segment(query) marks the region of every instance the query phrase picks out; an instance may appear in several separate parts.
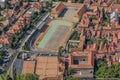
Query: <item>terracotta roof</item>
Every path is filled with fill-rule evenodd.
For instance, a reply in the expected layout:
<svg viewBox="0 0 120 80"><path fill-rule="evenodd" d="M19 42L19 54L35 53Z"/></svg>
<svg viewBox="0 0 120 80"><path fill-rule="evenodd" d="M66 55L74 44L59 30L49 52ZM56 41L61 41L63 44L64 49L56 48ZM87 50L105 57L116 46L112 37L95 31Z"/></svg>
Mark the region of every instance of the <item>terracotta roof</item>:
<svg viewBox="0 0 120 80"><path fill-rule="evenodd" d="M117 44L118 40L117 36L116 38L115 36L113 39L113 42Z"/></svg>
<svg viewBox="0 0 120 80"><path fill-rule="evenodd" d="M10 44L10 37L6 36L2 36L1 38L0 36L0 43L5 44Z"/></svg>
<svg viewBox="0 0 120 80"><path fill-rule="evenodd" d="M120 8L120 5L118 4L114 4L113 8L118 9L116 8Z"/></svg>
<svg viewBox="0 0 120 80"><path fill-rule="evenodd" d="M84 0L84 2L88 3L89 2L91 1L89 0Z"/></svg>
<svg viewBox="0 0 120 80"><path fill-rule="evenodd" d="M14 10L8 10L5 12L5 16L8 17L12 17L14 14Z"/></svg>
<svg viewBox="0 0 120 80"><path fill-rule="evenodd" d="M80 23L78 24L78 28L84 27L83 28L90 26L89 25L89 19L88 18L86 19L82 19Z"/></svg>
<svg viewBox="0 0 120 80"><path fill-rule="evenodd" d="M7 31L9 32L7 33L14 34L17 32L12 28L11 28Z"/></svg>
<svg viewBox="0 0 120 80"><path fill-rule="evenodd" d="M113 10L110 6L108 9L107 7L107 12L110 13L114 12L113 11Z"/></svg>
<svg viewBox="0 0 120 80"><path fill-rule="evenodd" d="M21 27L17 24L15 24L15 26L14 24L12 28L17 31L21 29Z"/></svg>
<svg viewBox="0 0 120 80"><path fill-rule="evenodd" d="M102 53L97 53L99 54L95 54L95 55L97 59L101 59L106 56L105 55L104 53L100 54Z"/></svg>
<svg viewBox="0 0 120 80"><path fill-rule="evenodd" d="M94 11L92 12L96 12L98 8L97 6L90 6L90 8Z"/></svg>
<svg viewBox="0 0 120 80"><path fill-rule="evenodd" d="M34 74L35 70L35 61L24 61L23 66L22 74L30 73Z"/></svg>
<svg viewBox="0 0 120 80"><path fill-rule="evenodd" d="M41 9L43 5L41 2L33 2L31 6L34 8Z"/></svg>
<svg viewBox="0 0 120 80"><path fill-rule="evenodd" d="M108 6L105 2L101 4L103 5L101 6L107 7Z"/></svg>
<svg viewBox="0 0 120 80"><path fill-rule="evenodd" d="M55 14L59 14L61 11L62 9L63 11L64 5L61 1L60 3L59 3L53 8L51 13Z"/></svg>
<svg viewBox="0 0 120 80"><path fill-rule="evenodd" d="M74 52L70 53L69 58L69 67L79 69L80 68L84 69L89 68L94 68L94 56L92 52L86 52L82 51L80 52ZM78 58L83 56L86 56L87 58L87 62L83 64L73 64L73 61L74 57L78 57Z"/></svg>
<svg viewBox="0 0 120 80"><path fill-rule="evenodd" d="M18 20L19 21L24 21L24 17L22 16L20 16Z"/></svg>
<svg viewBox="0 0 120 80"><path fill-rule="evenodd" d="M64 5L67 6L76 7L80 8L84 6L84 4L76 3L63 2Z"/></svg>
<svg viewBox="0 0 120 80"><path fill-rule="evenodd" d="M79 8L74 15L75 17L79 17L81 12L81 8Z"/></svg>
<svg viewBox="0 0 120 80"><path fill-rule="evenodd" d="M14 34L21 29L22 29L22 26L21 26L17 23L13 25L8 31L8 33L13 34Z"/></svg>
<svg viewBox="0 0 120 80"><path fill-rule="evenodd" d="M31 14L27 13L25 15L24 13L24 18L30 18L31 16Z"/></svg>

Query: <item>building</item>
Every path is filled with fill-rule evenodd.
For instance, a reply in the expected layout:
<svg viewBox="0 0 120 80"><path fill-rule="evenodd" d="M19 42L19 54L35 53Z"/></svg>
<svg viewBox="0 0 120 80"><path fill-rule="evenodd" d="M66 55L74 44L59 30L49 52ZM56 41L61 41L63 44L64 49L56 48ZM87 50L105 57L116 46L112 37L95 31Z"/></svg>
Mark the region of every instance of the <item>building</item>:
<svg viewBox="0 0 120 80"><path fill-rule="evenodd" d="M73 70L72 75L72 77L77 78L93 78L94 66L94 56L92 52L86 52L83 51L79 52L74 52L70 53L69 58L69 67Z"/></svg>
<svg viewBox="0 0 120 80"><path fill-rule="evenodd" d="M3 8L5 7L5 0L0 0L0 7Z"/></svg>
<svg viewBox="0 0 120 80"><path fill-rule="evenodd" d="M29 18L31 20L33 17L34 16L34 12L35 12L33 8L32 8L28 10L24 15L25 18Z"/></svg>
<svg viewBox="0 0 120 80"><path fill-rule="evenodd" d="M36 11L40 12L42 10L43 4L44 3L38 2L32 2L31 5L32 8Z"/></svg>
<svg viewBox="0 0 120 80"><path fill-rule="evenodd" d="M53 8L51 12L51 16L55 17L53 18L58 18L59 16L62 12L63 11L67 8L69 7L70 8L74 8L76 10L74 14L70 16L73 16L74 18L73 17L74 21L79 21L81 18L84 12L86 11L87 7L86 5L77 3L65 2L61 2L59 3ZM67 11L68 11L68 10L67 9Z"/></svg>
<svg viewBox="0 0 120 80"><path fill-rule="evenodd" d="M114 12L110 14L110 18L111 22L116 21L118 21L118 14L115 12Z"/></svg>
<svg viewBox="0 0 120 80"><path fill-rule="evenodd" d="M89 7L91 2L91 0L84 0L84 4L88 6L86 7Z"/></svg>
<svg viewBox="0 0 120 80"><path fill-rule="evenodd" d="M59 3L53 8L51 12L51 16L55 17L56 19L58 17L63 10L64 8L64 4L61 2Z"/></svg>

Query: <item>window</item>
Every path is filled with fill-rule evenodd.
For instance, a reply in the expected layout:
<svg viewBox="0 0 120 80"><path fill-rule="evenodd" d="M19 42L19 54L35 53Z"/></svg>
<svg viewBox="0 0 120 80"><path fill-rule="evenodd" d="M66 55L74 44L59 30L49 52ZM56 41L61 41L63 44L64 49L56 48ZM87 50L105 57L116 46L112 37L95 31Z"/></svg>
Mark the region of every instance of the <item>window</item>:
<svg viewBox="0 0 120 80"><path fill-rule="evenodd" d="M73 64L79 64L79 61L77 60L73 60Z"/></svg>

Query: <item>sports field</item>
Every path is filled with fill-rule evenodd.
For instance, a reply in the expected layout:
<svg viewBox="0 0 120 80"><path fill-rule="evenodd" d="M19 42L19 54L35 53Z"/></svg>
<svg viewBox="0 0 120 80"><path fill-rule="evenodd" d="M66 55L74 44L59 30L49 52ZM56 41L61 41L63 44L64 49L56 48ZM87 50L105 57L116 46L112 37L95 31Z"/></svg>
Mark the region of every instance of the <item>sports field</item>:
<svg viewBox="0 0 120 80"><path fill-rule="evenodd" d="M61 20L52 20L49 25L50 27L48 31L47 32L39 42L38 45L39 48L54 49L58 47L60 46L58 45L62 42L60 41L64 41L63 40L66 36L67 32L69 32L69 31L73 25L73 23L67 21Z"/></svg>

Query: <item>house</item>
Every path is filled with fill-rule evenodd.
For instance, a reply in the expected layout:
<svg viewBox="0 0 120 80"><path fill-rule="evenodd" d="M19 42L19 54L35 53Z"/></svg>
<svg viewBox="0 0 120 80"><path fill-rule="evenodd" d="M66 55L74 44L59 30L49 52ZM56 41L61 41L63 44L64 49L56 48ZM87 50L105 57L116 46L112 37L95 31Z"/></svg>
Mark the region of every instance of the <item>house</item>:
<svg viewBox="0 0 120 80"><path fill-rule="evenodd" d="M43 4L44 3L38 2L32 2L31 5L32 8L36 11L40 12L42 10Z"/></svg>
<svg viewBox="0 0 120 80"><path fill-rule="evenodd" d="M29 18L31 21L32 17L33 19L34 13L35 12L33 8L29 9L24 15L24 18Z"/></svg>
<svg viewBox="0 0 120 80"><path fill-rule="evenodd" d="M72 77L77 78L93 78L94 66L94 56L92 52L87 52L83 51L79 52L80 51L76 52L73 52L69 54L69 59L68 57L69 62L69 66L73 71L71 75Z"/></svg>
<svg viewBox="0 0 120 80"><path fill-rule="evenodd" d="M0 37L0 44L4 44L9 45L10 43L10 37L6 35L2 35L4 36Z"/></svg>
<svg viewBox="0 0 120 80"><path fill-rule="evenodd" d="M116 53L112 58L113 60L114 65L116 63L120 63L120 53Z"/></svg>
<svg viewBox="0 0 120 80"><path fill-rule="evenodd" d="M78 27L79 29L84 28L88 28L89 26L89 24L90 22L88 18L86 19L82 19L80 23L79 22Z"/></svg>
<svg viewBox="0 0 120 80"><path fill-rule="evenodd" d="M82 17L82 16L86 10L87 9L86 5L80 4L79 3L80 6L76 13L74 15L76 21L79 21ZM76 2L76 4L77 4L77 3ZM77 7L77 6L76 5L76 7Z"/></svg>

